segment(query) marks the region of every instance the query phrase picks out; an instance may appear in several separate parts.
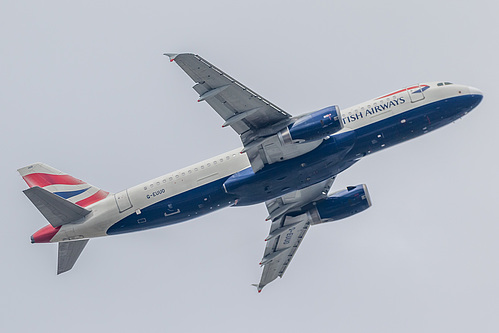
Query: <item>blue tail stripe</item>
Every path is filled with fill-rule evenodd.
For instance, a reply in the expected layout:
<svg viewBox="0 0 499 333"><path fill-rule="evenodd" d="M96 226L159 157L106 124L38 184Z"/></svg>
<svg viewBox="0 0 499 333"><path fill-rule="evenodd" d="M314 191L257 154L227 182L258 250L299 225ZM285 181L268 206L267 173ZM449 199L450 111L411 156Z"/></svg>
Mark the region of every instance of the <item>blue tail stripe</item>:
<svg viewBox="0 0 499 333"><path fill-rule="evenodd" d="M80 194L88 190L91 187L84 189L80 190L70 191L59 192L55 192L53 193L65 199L69 199L70 198Z"/></svg>

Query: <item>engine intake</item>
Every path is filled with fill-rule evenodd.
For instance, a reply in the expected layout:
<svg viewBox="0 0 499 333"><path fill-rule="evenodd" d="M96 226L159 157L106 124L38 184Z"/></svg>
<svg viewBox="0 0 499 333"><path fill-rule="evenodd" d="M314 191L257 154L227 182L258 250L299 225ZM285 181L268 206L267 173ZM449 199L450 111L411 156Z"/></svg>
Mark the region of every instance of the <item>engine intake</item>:
<svg viewBox="0 0 499 333"><path fill-rule="evenodd" d="M335 133L343 128L343 123L340 114L339 108L336 106L331 106L308 114L300 118L286 129L280 132L280 135L284 143L299 143L307 141L313 141L320 140L327 136Z"/></svg>
<svg viewBox="0 0 499 333"><path fill-rule="evenodd" d="M355 186L347 187L347 189L334 193L329 197L319 202L317 202L316 209L311 210L319 215L312 219L312 224L319 224L339 220L356 214L365 210L371 206L371 201L367 187L365 184Z"/></svg>

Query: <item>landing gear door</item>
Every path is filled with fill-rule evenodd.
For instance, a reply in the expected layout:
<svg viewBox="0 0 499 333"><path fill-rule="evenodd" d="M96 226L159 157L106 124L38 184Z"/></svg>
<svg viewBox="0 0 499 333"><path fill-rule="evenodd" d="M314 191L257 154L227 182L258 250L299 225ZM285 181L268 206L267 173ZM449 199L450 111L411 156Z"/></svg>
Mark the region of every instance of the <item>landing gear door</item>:
<svg viewBox="0 0 499 333"><path fill-rule="evenodd" d="M412 103L418 102L419 101L424 100L425 97L423 92L427 89L426 87L428 86L419 84L420 85L416 85L409 87L406 89Z"/></svg>
<svg viewBox="0 0 499 333"><path fill-rule="evenodd" d="M125 211L131 208L132 206L131 202L129 198L127 190L125 190L116 194L115 195L115 199L120 213Z"/></svg>

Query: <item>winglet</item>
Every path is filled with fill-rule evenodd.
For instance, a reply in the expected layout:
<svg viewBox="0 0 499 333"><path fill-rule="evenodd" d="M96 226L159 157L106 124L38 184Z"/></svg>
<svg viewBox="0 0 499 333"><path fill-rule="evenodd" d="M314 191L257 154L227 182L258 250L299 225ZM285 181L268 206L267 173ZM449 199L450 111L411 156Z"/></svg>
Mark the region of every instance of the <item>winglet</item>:
<svg viewBox="0 0 499 333"><path fill-rule="evenodd" d="M169 57L170 58L170 62L173 62L174 60L178 55L179 54L173 53L164 53L164 55Z"/></svg>
<svg viewBox="0 0 499 333"><path fill-rule="evenodd" d="M263 288L262 286L261 288L259 284L252 284L252 286L256 287L258 291L258 293L262 293L261 292Z"/></svg>

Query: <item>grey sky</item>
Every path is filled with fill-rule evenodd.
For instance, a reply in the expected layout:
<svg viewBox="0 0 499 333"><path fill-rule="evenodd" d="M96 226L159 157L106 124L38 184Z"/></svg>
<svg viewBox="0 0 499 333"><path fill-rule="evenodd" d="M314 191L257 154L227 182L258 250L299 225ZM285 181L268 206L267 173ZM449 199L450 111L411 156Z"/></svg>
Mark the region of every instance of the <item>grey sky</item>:
<svg viewBox="0 0 499 333"><path fill-rule="evenodd" d="M0 78L2 205L0 332L16 332L163 331L256 332L497 332L499 328L498 212L496 207L498 115L493 104L497 97L498 5L493 1L349 1L347 5L318 1L211 1L153 1L137 3L118 1L88 1L83 4L61 1L4 1L0 6ZM197 103L190 79L161 53L182 51L196 52L288 112L298 114L334 104L344 108L407 85L424 81L447 80L475 86L485 92L484 102L463 119L436 132L364 159L339 177L333 189L366 182L374 204L368 211L338 223L312 227L286 274L259 294L249 284L258 282L262 270L258 267L269 226L264 205L229 209L179 225L144 232L91 240L72 271L56 277L56 245L30 245L28 236L47 223L21 192L26 186L15 169L39 160L109 191L114 192L241 145L238 136L229 128L221 129L222 120L206 103Z"/></svg>

